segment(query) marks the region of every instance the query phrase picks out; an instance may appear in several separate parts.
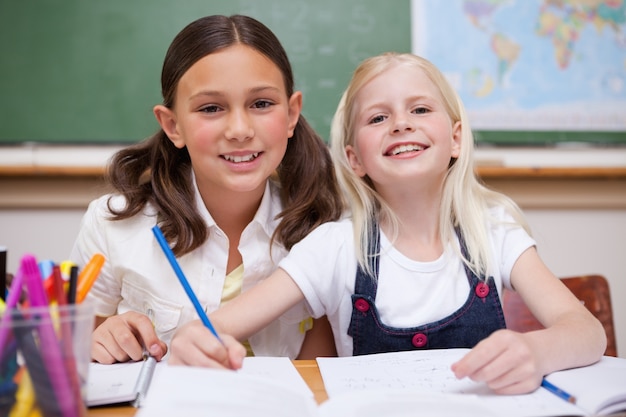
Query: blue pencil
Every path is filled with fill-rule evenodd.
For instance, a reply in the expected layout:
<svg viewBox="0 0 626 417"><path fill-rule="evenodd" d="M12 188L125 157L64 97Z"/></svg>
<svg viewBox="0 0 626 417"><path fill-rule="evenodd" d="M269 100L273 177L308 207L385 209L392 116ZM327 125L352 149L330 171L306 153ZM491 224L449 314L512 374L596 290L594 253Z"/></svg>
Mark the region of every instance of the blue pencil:
<svg viewBox="0 0 626 417"><path fill-rule="evenodd" d="M542 381L541 386L569 403L576 404L576 397L564 391L551 383L544 378Z"/></svg>
<svg viewBox="0 0 626 417"><path fill-rule="evenodd" d="M221 343L222 341L210 321L189 284L186 278L164 236L158 225L155 225L152 230L158 242L172 267L176 275L192 303L196 311L202 322Z"/></svg>

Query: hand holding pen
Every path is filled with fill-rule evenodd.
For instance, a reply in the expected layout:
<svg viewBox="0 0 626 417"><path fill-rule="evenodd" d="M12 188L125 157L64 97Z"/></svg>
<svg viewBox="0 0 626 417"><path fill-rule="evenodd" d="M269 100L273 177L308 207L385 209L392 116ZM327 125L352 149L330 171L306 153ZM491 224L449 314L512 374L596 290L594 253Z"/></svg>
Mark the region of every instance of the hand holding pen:
<svg viewBox="0 0 626 417"><path fill-rule="evenodd" d="M176 332L170 344L170 352L167 364L174 365L199 366L204 367L235 370L241 368L242 364L247 352L245 347L229 334L224 333L220 334L221 337L219 341L204 325L200 320L193 320L180 327Z"/></svg>
<svg viewBox="0 0 626 417"><path fill-rule="evenodd" d="M158 338L150 318L144 314L133 311L124 313L115 315L107 318L100 323L92 334L92 340L91 359L97 362L107 364L118 362L137 361L142 360L146 351L159 362L167 352L167 345Z"/></svg>

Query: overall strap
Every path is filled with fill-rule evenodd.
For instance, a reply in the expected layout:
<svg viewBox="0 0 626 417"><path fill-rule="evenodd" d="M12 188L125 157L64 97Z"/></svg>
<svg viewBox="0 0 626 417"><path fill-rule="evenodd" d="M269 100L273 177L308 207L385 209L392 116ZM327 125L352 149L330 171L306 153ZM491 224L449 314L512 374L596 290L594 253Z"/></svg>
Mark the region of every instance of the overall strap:
<svg viewBox="0 0 626 417"><path fill-rule="evenodd" d="M380 244L380 229L378 224L375 220L370 223L372 224L368 241L367 256L366 261L370 269L371 274L366 273L361 266L358 267L357 274L357 278L355 284L355 294L369 294L374 300L377 292L377 284L379 272Z"/></svg>

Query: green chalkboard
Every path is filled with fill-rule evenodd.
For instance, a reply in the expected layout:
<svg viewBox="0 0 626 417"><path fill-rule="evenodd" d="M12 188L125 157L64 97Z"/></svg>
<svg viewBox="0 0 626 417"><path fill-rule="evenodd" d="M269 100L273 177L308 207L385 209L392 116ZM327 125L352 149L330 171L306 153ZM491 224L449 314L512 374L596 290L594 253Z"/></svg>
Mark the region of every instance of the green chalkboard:
<svg viewBox="0 0 626 417"><path fill-rule="evenodd" d="M600 147L619 147L626 146L626 132L604 131L498 131L477 131L474 136L478 145L519 146L555 146L586 145Z"/></svg>
<svg viewBox="0 0 626 417"><path fill-rule="evenodd" d="M78 143L126 143L139 141L159 128L152 114L152 107L160 102L160 71L165 52L174 36L187 24L203 15L240 13L255 17L271 28L282 42L293 65L297 89L304 93L304 114L318 132L327 139L331 119L340 96L358 62L368 56L390 50L410 52L410 0L381 1L377 0L180 0L0 0L0 144L31 142Z"/></svg>

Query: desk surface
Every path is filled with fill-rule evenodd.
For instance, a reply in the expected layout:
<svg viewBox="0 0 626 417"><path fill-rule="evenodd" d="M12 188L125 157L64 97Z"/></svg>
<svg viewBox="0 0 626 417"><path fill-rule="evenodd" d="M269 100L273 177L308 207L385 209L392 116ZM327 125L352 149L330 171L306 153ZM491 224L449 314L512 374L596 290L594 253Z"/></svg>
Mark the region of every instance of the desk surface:
<svg viewBox="0 0 626 417"><path fill-rule="evenodd" d="M294 365L310 388L313 391L315 399L319 404L328 399L319 369L315 360L295 360ZM87 417L127 417L134 416L137 411L136 408L129 406L106 406L104 407L90 408L87 413Z"/></svg>

